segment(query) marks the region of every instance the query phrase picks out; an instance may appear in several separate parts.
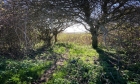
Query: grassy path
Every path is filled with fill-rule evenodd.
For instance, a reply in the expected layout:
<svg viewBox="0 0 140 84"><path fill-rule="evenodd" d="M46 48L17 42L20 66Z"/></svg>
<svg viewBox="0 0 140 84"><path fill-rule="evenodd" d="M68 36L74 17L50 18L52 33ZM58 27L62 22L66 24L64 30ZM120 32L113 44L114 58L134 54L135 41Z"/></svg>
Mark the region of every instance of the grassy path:
<svg viewBox="0 0 140 84"><path fill-rule="evenodd" d="M117 63L115 61L113 62L109 61L113 59L107 59L109 58L107 54L103 50L97 49L99 50L95 50L87 46L84 46L82 47L70 44L58 43L54 48L54 52L61 54L61 57L56 57L60 59L57 61L56 61L55 65L51 66L54 68L51 68L42 76L47 78L47 81L43 83L46 84L90 84L115 83L121 83L125 84L125 81L118 72L113 64L113 63ZM68 60L65 60L61 61L62 56L66 56L64 57ZM46 75L49 71L50 72L49 75L46 76ZM62 65L64 66L61 66Z"/></svg>
<svg viewBox="0 0 140 84"><path fill-rule="evenodd" d="M62 55L64 56L58 55L54 55L55 57L54 58L56 59L50 59L55 61L54 62L49 69L45 70L43 74L39 79L40 80L35 81L37 82L32 82L32 84L41 84L45 82L49 82L48 81L57 68L57 66L63 66L63 62L66 60L66 56L68 55ZM57 58L58 56L59 58ZM60 57L61 57L62 58L60 58Z"/></svg>
<svg viewBox="0 0 140 84"><path fill-rule="evenodd" d="M140 83L136 81L140 78L137 78L137 80L134 80L134 76L138 76L137 75L133 75L133 73L128 70L124 70L123 71L122 66L124 66L123 62L118 60L117 56L114 51L108 51L100 49L95 50L93 49L89 46L79 46L75 44L60 43L56 43L51 49L47 49L43 47L35 51L31 55L32 58L28 58L20 61L10 60L4 59L6 60L1 59L0 68L1 73L0 74L0 82L3 84L54 84L136 84Z"/></svg>

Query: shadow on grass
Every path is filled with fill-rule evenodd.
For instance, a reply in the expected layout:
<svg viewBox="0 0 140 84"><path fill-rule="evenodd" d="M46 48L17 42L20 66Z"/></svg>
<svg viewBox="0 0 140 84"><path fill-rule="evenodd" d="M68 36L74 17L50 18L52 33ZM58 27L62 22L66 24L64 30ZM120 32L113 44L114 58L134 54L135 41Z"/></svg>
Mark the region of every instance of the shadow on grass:
<svg viewBox="0 0 140 84"><path fill-rule="evenodd" d="M21 63L20 65L20 61L22 62L23 59L19 61L20 60L15 60L11 59L8 61L4 57L4 61L3 59L0 59L1 60L2 60L0 64L0 72L3 72L0 75L0 82L3 84L17 84L21 82L22 83L28 84L29 83L38 82L38 79L41 83L42 82L44 81L40 79L43 75L44 76L44 80L45 79L50 76L53 73L53 68L55 71L56 65L56 63L60 60L62 56L54 52L52 48L49 48L45 46L42 46L42 47L36 50L37 51L33 50L27 51L30 53L26 56L31 59L27 59L25 58L25 60L32 60L31 65L32 65L34 66L30 66L30 64L25 63L27 64ZM36 65L33 64L39 64L41 62L42 64L36 66ZM49 75L49 76L47 76L46 75L47 73L49 73ZM7 68L7 66L11 68L12 69ZM13 71L16 70L16 72ZM51 71L52 71L51 74L50 71ZM44 54L46 55L41 55ZM39 56L39 60L38 58Z"/></svg>
<svg viewBox="0 0 140 84"><path fill-rule="evenodd" d="M36 50L29 50L28 53L28 57L32 59L35 59L35 57L43 53L48 51L51 52L52 52L52 49L48 47L45 45L41 47Z"/></svg>
<svg viewBox="0 0 140 84"><path fill-rule="evenodd" d="M44 53L44 52L49 54L49 57L48 55L46 61L50 60L50 61L54 62L51 64L51 67L47 69L43 69L45 70L41 77L39 77L39 79L35 81L31 82L31 84L39 84L43 83L47 84L44 82L48 82L49 78L50 79L57 68L57 66L63 66L60 64L63 64L63 61L66 60L62 55L55 52L53 48L49 48L43 47L37 50L39 52L35 53L34 54L34 55L38 55L42 53ZM59 46L65 46L66 48L65 44L60 44L62 43L58 44L55 45ZM42 59L44 59L43 57Z"/></svg>
<svg viewBox="0 0 140 84"><path fill-rule="evenodd" d="M117 61L116 56L115 54L108 52L105 51L99 48L97 49L96 50L99 55L99 61L101 65L103 68L103 72L100 77L100 80L97 81L102 84L107 84L105 83L110 84L127 84L127 81L124 79L123 78L119 70L119 68L122 64L121 63Z"/></svg>

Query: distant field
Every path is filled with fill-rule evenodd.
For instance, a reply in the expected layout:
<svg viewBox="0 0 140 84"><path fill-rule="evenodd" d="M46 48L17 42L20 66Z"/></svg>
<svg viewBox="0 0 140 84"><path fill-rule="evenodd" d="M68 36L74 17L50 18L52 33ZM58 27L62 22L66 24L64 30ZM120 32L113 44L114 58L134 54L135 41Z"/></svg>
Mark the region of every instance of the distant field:
<svg viewBox="0 0 140 84"><path fill-rule="evenodd" d="M91 34L89 33L60 33L58 36L58 42L71 43L75 43L79 45L91 45L92 40L91 39ZM103 44L102 37L103 36L99 36L98 40L99 42L99 44Z"/></svg>
<svg viewBox="0 0 140 84"><path fill-rule="evenodd" d="M72 43L75 43L81 45L91 45L92 40L91 39L91 35L88 33L62 33L58 35L58 42Z"/></svg>

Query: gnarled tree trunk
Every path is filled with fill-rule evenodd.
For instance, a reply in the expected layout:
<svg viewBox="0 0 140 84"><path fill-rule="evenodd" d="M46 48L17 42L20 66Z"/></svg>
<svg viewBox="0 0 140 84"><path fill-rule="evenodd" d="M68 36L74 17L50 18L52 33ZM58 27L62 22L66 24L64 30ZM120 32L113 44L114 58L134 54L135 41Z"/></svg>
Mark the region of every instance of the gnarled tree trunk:
<svg viewBox="0 0 140 84"><path fill-rule="evenodd" d="M97 34L99 27L98 25L93 25L92 22L89 22L88 24L90 28L90 32L92 36L91 38L92 40L92 48L97 49L98 47L98 32Z"/></svg>
<svg viewBox="0 0 140 84"><path fill-rule="evenodd" d="M57 29L56 28L53 32L54 39L54 43L56 43L58 41L57 37L58 33L59 33Z"/></svg>
<svg viewBox="0 0 140 84"><path fill-rule="evenodd" d="M98 37L97 30L93 27L90 28L90 32L92 36L91 40L92 38L92 47L95 49L99 48L98 47Z"/></svg>
<svg viewBox="0 0 140 84"><path fill-rule="evenodd" d="M57 35L59 34L55 34L54 36L55 44L58 40L57 39Z"/></svg>
<svg viewBox="0 0 140 84"><path fill-rule="evenodd" d="M96 34L91 34L92 36L92 47L95 49L99 48L98 47L98 38Z"/></svg>

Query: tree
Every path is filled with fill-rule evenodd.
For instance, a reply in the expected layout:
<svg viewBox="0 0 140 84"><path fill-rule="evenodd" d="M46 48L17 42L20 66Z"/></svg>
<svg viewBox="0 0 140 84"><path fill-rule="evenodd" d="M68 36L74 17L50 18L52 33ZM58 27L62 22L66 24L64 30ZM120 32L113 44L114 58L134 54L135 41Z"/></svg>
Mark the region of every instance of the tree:
<svg viewBox="0 0 140 84"><path fill-rule="evenodd" d="M104 40L106 40L106 37L109 31L108 25L111 23L116 24L120 24L123 20L127 22L128 20L131 25L131 21L136 21L133 19L130 20L126 19L132 17L132 14L137 10L134 9L140 5L139 1L123 0L72 0L36 0L38 1L30 0L13 0L15 1L9 0L3 0L3 2L0 6L0 33L1 43L2 47L6 46L7 50L15 50L11 48L13 48L26 51L31 48L36 41L34 40L36 39L40 41L40 40L44 40L46 44L50 46L52 40L54 36L55 40L56 43L57 39L57 35L66 28L74 24L75 23L80 23L84 25L87 30L91 33L92 37L92 44L93 48L97 48L98 46L98 35L100 31L102 31L104 36ZM133 16L134 17L136 18L136 16Z"/></svg>
<svg viewBox="0 0 140 84"><path fill-rule="evenodd" d="M63 13L63 11L56 7L52 4L51 3L50 1L42 1L44 0L38 2L40 3L36 5L37 4L32 2L32 3L36 8L37 6L37 9L35 13L36 14L37 14L38 19L39 19L36 24L36 26L39 28L37 28L40 33L40 35L41 39L45 41L45 43L48 43L50 47L53 36L56 43L57 41L57 37L58 33L62 32L63 31L69 26L73 23L71 21L72 19L71 17L67 17L65 13Z"/></svg>
<svg viewBox="0 0 140 84"><path fill-rule="evenodd" d="M69 19L68 19L61 17L61 20L59 16L59 20L56 16L55 20L56 18L56 22L53 23L53 30L52 30L54 38L54 40L55 44L57 41L57 35L63 31L68 27L74 24L75 23L70 22L73 20Z"/></svg>
<svg viewBox="0 0 140 84"><path fill-rule="evenodd" d="M27 48L27 40L28 40L26 28L26 20L27 22L26 17L27 16L26 9L23 7L21 6L25 5L19 2L21 1L8 1L4 3L4 0L3 2L2 9L1 13L0 24L1 25L0 29L1 37L0 35L1 40L2 50L3 51L9 52L12 56L17 55L18 55L21 50L21 48L24 48L22 47L20 46L22 45L26 45Z"/></svg>
<svg viewBox="0 0 140 84"><path fill-rule="evenodd" d="M89 30L92 36L92 46L93 48L97 48L98 46L98 42L97 37L98 39L98 34L99 30L102 30L105 37L107 34L107 28L105 26L107 23L112 22L119 20L125 16L126 15L130 14L130 13L135 11L135 6L134 4L138 3L134 1L128 0L97 0L77 0L61 0L53 2L53 0L50 1L52 1L54 6L59 6L60 10L63 10L67 15L68 16L74 16L76 21L82 23L86 23L89 27L88 31ZM133 4L131 3L133 2Z"/></svg>
<svg viewBox="0 0 140 84"><path fill-rule="evenodd" d="M111 25L109 23L110 28L109 29L110 32L108 33L110 38L110 40L108 41L113 48L117 50L119 54L122 53L120 54L125 54L126 56L126 57L122 59L128 62L125 64L131 65L135 63L138 63L139 61L140 56L139 55L140 47L139 49L140 45L139 43L140 41L140 21L139 23L140 17L140 12L138 11L140 8L138 7L135 8L136 11L128 15L126 15L120 20L116 23L117 24Z"/></svg>
<svg viewBox="0 0 140 84"><path fill-rule="evenodd" d="M36 16L38 15L37 11L38 11L40 7L38 9L37 5L40 3L32 2L31 2L27 0L13 0L15 1L9 0L3 0L3 2L0 7L1 7L2 10L0 10L0 42L1 50L2 54L4 52L10 54L12 56L22 56L26 54L29 49L32 49L33 44L36 43L36 37L38 32L36 32L37 28L37 25L34 24L38 22L41 23L41 21L39 20L37 20ZM22 55L18 55L21 53Z"/></svg>

